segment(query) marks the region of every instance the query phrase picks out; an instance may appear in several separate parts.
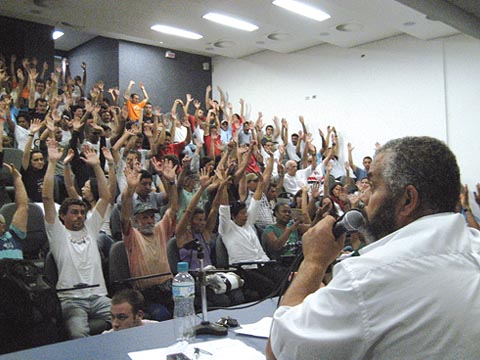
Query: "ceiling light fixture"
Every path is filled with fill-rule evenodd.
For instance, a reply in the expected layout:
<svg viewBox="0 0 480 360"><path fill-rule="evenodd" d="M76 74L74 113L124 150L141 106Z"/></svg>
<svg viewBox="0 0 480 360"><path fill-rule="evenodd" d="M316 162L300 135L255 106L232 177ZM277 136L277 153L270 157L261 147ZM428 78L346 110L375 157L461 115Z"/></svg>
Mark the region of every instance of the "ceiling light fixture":
<svg viewBox="0 0 480 360"><path fill-rule="evenodd" d="M52 34L52 38L53 40L57 40L58 39L64 35L64 32L63 32L59 30L55 30Z"/></svg>
<svg viewBox="0 0 480 360"><path fill-rule="evenodd" d="M319 9L303 3L293 0L276 0L272 2L275 5L283 8L290 11L301 15L317 21L323 21L329 19L331 16L325 12Z"/></svg>
<svg viewBox="0 0 480 360"><path fill-rule="evenodd" d="M204 15L203 16L204 19L237 29L251 32L257 30L258 26L245 21L241 20L225 15L211 12Z"/></svg>
<svg viewBox="0 0 480 360"><path fill-rule="evenodd" d="M186 38L196 40L203 38L203 36L199 34L185 30L165 25L161 25L157 24L158 25L153 25L151 28L152 30L166 34L183 37Z"/></svg>

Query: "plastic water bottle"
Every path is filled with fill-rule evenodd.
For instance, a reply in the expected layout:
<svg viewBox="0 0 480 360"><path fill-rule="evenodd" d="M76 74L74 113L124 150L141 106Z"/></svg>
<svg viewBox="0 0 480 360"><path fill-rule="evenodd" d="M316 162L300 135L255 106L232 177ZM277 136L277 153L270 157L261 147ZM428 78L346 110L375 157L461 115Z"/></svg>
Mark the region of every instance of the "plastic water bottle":
<svg viewBox="0 0 480 360"><path fill-rule="evenodd" d="M195 290L195 283L193 277L188 273L189 265L187 262L179 262L177 266L178 273L174 278L172 282L172 292L174 304L174 322L175 336L178 341L190 341L194 338L195 314L194 304Z"/></svg>

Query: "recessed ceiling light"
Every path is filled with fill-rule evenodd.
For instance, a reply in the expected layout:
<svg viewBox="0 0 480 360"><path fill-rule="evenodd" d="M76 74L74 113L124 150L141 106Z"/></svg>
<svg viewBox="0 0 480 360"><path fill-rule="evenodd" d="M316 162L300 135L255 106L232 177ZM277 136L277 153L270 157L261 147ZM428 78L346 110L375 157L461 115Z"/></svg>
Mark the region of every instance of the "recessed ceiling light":
<svg viewBox="0 0 480 360"><path fill-rule="evenodd" d="M328 32L322 32L318 34L320 35L318 36L328 36L331 34Z"/></svg>
<svg viewBox="0 0 480 360"><path fill-rule="evenodd" d="M349 23L341 24L337 26L336 25L336 30L344 32L353 32L361 30L364 26L362 24L355 22L351 22Z"/></svg>
<svg viewBox="0 0 480 360"><path fill-rule="evenodd" d="M228 48L232 47L236 45L235 42L227 40L222 40L224 41L218 41L214 43L214 46L218 48Z"/></svg>
<svg viewBox="0 0 480 360"><path fill-rule="evenodd" d="M237 29L250 32L258 29L258 26L245 21L221 14L212 12L204 15L203 16L204 19Z"/></svg>
<svg viewBox="0 0 480 360"><path fill-rule="evenodd" d="M151 29L155 31L171 35L173 35L196 40L203 38L203 36L199 34L185 30L165 25L157 25L152 25Z"/></svg>
<svg viewBox="0 0 480 360"><path fill-rule="evenodd" d="M284 41L290 39L291 35L288 33L283 33L279 32L281 33L272 33L267 36L268 39L276 41Z"/></svg>
<svg viewBox="0 0 480 360"><path fill-rule="evenodd" d="M63 32L59 30L55 30L52 34L52 39L55 40L56 40L64 35L64 32Z"/></svg>
<svg viewBox="0 0 480 360"><path fill-rule="evenodd" d="M406 27L410 26L414 26L416 23L413 21L408 21L404 23L403 22L403 26L407 26Z"/></svg>
<svg viewBox="0 0 480 360"><path fill-rule="evenodd" d="M275 5L283 8L290 11L301 15L317 21L323 21L329 19L331 16L325 12L319 9L303 3L293 0L276 0L272 2Z"/></svg>

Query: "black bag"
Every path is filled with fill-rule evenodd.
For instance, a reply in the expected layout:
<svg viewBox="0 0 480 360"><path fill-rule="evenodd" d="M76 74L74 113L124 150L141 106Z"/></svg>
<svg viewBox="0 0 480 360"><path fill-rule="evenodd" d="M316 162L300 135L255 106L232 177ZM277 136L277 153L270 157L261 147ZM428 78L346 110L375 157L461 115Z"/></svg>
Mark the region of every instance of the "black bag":
<svg viewBox="0 0 480 360"><path fill-rule="evenodd" d="M64 340L63 334L61 305L54 288L45 281L40 271L32 262L18 259L0 259L0 339L0 354L53 343Z"/></svg>

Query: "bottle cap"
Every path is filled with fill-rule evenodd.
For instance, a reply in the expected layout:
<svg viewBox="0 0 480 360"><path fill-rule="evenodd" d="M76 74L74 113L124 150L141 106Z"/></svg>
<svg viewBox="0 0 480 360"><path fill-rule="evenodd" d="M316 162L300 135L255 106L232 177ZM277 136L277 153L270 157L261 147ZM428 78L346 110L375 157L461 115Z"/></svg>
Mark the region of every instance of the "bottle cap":
<svg viewBox="0 0 480 360"><path fill-rule="evenodd" d="M178 262L177 267L177 271L180 272L188 272L189 268L189 266L188 262Z"/></svg>

